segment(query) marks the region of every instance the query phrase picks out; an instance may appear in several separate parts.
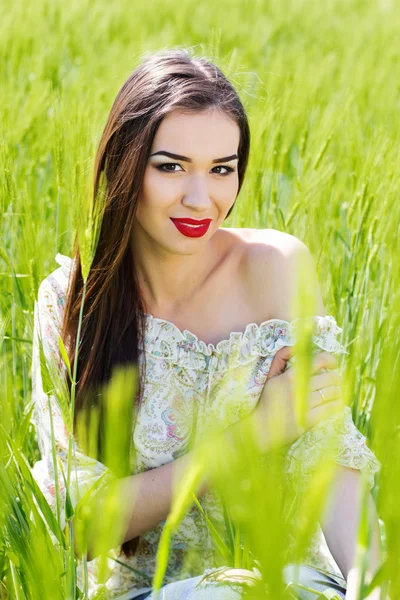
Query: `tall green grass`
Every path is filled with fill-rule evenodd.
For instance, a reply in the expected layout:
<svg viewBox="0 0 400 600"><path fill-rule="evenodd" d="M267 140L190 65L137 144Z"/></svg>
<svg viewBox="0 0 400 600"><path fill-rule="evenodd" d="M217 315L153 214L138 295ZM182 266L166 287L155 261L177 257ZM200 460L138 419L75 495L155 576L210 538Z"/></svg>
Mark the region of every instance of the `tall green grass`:
<svg viewBox="0 0 400 600"><path fill-rule="evenodd" d="M30 375L33 305L41 280L56 267L54 256L58 252L70 255L75 229L84 234L89 222L80 219L95 150L109 109L118 89L145 52L173 46L190 46L214 60L235 83L250 117L252 145L248 176L227 226L281 229L306 242L315 258L327 314L333 314L344 331L342 342L349 352L343 364L345 402L351 406L356 426L363 432L384 466L373 491L383 528L383 542L387 555L381 577L390 581L390 598L399 596L400 517L398 504L400 472L398 391L400 387L399 362L399 193L400 189L398 64L400 51L398 31L400 8L394 1L333 0L327 4L311 0L204 2L162 0L151 3L72 1L67 5L56 0L16 1L3 9L0 25L1 64L0 107L0 279L0 387L0 598L73 598L86 591L76 589L73 527L64 533L29 473L29 466L40 458L30 417L32 409ZM211 441L214 486L225 492L227 509L224 538L217 524L207 521L214 537L221 564L252 569L258 557L262 574L278 599L284 590L280 576L289 527L279 512L281 493L267 496L267 506L259 501L268 489L280 490L280 454L271 454L268 470L257 459L245 432L236 445L247 450L228 457ZM157 584L161 584L168 553L168 541L192 497L208 454L199 454L198 469L179 491L162 540ZM330 481L322 466L312 481L304 501L297 553L300 558L309 537L312 520ZM361 526L358 545L361 558L369 548ZM239 494L235 484L239 473L244 483ZM216 457L223 456L223 468L218 468ZM86 264L94 247L88 246ZM109 515L115 514L111 497Z"/></svg>

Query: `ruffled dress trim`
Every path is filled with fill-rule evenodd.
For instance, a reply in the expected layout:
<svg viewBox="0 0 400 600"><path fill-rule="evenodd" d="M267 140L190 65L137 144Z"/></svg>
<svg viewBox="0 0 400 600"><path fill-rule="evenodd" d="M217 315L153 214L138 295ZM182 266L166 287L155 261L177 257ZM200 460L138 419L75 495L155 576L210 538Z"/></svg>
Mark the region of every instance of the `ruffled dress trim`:
<svg viewBox="0 0 400 600"><path fill-rule="evenodd" d="M344 347L337 341L336 337L342 330L337 324L333 316L315 316L295 319L291 322L278 319L270 319L263 322L259 325L255 323L249 323L246 327L244 332L231 332L229 338L215 344L202 342L197 336L188 330L181 331L176 325L166 320L147 314L147 324L145 340L147 350L150 355L170 361L183 367L199 370L208 370L209 357L213 356L213 371L222 371L236 366L243 365L259 357L273 356L281 347L294 345L296 340L296 332L299 325L305 320L309 320L313 328L313 343L322 350L335 353L348 354Z"/></svg>

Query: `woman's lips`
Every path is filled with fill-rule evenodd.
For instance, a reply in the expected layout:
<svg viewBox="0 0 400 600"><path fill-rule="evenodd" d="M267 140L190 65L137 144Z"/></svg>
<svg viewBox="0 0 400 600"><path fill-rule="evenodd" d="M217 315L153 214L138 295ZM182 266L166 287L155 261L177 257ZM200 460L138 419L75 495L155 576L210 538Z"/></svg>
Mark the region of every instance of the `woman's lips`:
<svg viewBox="0 0 400 600"><path fill-rule="evenodd" d="M194 237L192 238L202 237L208 230L211 220L207 222L193 225L176 219L171 218L171 220L179 231L184 235L188 237Z"/></svg>

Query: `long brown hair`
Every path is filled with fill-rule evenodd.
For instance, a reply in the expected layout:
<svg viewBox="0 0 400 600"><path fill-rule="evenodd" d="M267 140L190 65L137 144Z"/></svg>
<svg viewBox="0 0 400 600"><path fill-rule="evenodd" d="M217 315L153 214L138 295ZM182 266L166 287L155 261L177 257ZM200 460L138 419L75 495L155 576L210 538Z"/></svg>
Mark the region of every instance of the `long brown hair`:
<svg viewBox="0 0 400 600"><path fill-rule="evenodd" d="M139 353L144 351L145 312L135 271L130 239L140 191L153 140L163 118L175 109L192 112L216 108L229 116L239 126L238 168L239 192L243 182L247 165L250 145L250 130L245 110L235 89L218 67L203 57L194 57L185 49L172 49L148 55L127 79L116 96L101 137L95 161L93 193L96 198L102 173L106 181L106 200L98 243L87 281L77 371L74 423L90 397L92 404L100 401L100 396L87 393L110 381L115 365L138 364ZM72 370L74 365L75 345L83 287L79 243L76 237L73 254L75 259L67 294L61 335L68 352ZM122 552L128 557L136 551L138 537L122 544ZM140 402L143 395L143 371L139 379L136 402ZM102 459L100 436L98 458Z"/></svg>

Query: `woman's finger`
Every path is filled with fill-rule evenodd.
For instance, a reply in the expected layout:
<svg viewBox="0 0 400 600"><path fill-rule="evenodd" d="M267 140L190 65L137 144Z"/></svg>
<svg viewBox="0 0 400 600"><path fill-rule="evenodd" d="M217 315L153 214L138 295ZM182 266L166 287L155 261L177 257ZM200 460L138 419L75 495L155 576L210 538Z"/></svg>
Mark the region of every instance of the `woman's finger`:
<svg viewBox="0 0 400 600"><path fill-rule="evenodd" d="M333 386L324 387L323 389L314 391L310 394L310 411L322 404L328 404L339 399L343 402L342 397L342 391L340 386L333 385Z"/></svg>
<svg viewBox="0 0 400 600"><path fill-rule="evenodd" d="M313 357L311 368L311 373L315 374L321 369L336 369L339 367L339 363L338 358L334 355L327 352L322 352Z"/></svg>
<svg viewBox="0 0 400 600"><path fill-rule="evenodd" d="M268 373L267 380L275 376L282 374L285 370L287 362L293 355L294 351L293 350L293 346L284 346L277 351L274 357L272 362Z"/></svg>
<svg viewBox="0 0 400 600"><path fill-rule="evenodd" d="M307 413L306 422L306 427L310 428L312 427L324 419L334 414L339 414L343 412L344 406L343 402L340 398L339 400L335 400L321 404L315 407Z"/></svg>
<svg viewBox="0 0 400 600"><path fill-rule="evenodd" d="M311 392L325 387L336 385L334 386L340 386L342 380L337 369L329 370L325 372L314 375L310 378L310 386Z"/></svg>

